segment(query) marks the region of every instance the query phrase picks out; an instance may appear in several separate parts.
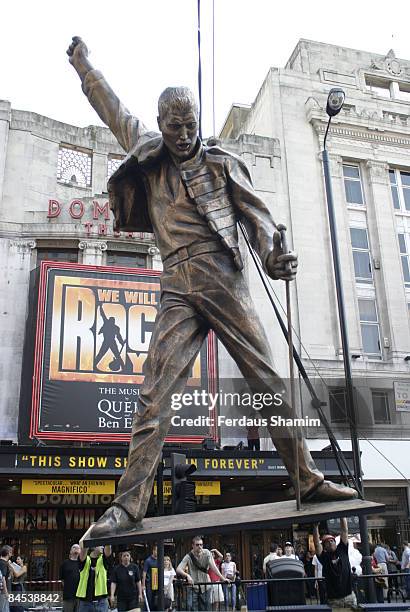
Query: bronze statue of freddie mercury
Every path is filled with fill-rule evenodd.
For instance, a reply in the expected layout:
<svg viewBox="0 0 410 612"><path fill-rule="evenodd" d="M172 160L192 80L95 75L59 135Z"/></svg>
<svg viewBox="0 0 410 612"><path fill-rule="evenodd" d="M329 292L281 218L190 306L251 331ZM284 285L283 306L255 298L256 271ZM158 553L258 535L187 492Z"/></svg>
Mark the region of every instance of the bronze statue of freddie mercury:
<svg viewBox="0 0 410 612"><path fill-rule="evenodd" d="M243 265L238 244L237 220L242 220L267 273L273 279L294 280L298 258L294 252L283 254L280 234L266 206L253 189L249 172L240 158L216 146L206 147L198 138L198 109L192 92L184 87L168 88L161 94L158 104L158 124L161 134L151 132L125 108L99 71L94 70L89 60L87 47L79 37L74 37L67 53L82 82L82 88L90 103L129 155L108 182L110 205L114 213L116 227L134 231L153 232L163 261L160 307L144 367L144 382L140 390L138 411L133 420L127 468L120 481L113 504L96 523L89 535L94 538L120 534L135 528L145 516L162 447L171 420L171 395L183 392L190 369L208 332L211 328L234 359L252 392L282 393L285 386L275 371L267 339L257 314L242 272ZM314 502L352 499L358 496L355 490L327 481L315 464L302 436L298 442L299 470L301 499ZM269 433L294 484L295 478L292 428L268 426ZM288 403L284 401L277 414L285 418L291 418L295 415ZM266 406L260 413L270 416Z"/></svg>

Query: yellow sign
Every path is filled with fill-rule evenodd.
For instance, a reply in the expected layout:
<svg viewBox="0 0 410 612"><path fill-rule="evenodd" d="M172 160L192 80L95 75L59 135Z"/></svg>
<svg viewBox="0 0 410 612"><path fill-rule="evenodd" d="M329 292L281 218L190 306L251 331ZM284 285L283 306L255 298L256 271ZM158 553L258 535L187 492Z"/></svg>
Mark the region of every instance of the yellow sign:
<svg viewBox="0 0 410 612"><path fill-rule="evenodd" d="M195 495L198 496L221 495L220 482L218 481L196 481L195 484ZM163 486L163 495L166 497L170 497L172 494L172 487L170 481L164 481ZM157 495L157 485L155 482L154 487L154 495Z"/></svg>
<svg viewBox="0 0 410 612"><path fill-rule="evenodd" d="M202 495L206 496L213 495L221 495L220 481L199 481L195 483L195 495Z"/></svg>
<svg viewBox="0 0 410 612"><path fill-rule="evenodd" d="M23 479L21 493L24 494L72 494L76 495L99 494L115 494L115 480L62 480L52 479L48 480L44 479Z"/></svg>

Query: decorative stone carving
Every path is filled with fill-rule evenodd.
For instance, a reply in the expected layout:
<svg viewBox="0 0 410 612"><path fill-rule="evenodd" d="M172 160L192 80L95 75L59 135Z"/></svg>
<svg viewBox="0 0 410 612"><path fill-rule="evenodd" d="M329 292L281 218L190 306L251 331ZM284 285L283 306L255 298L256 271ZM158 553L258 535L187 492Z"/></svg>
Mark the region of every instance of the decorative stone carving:
<svg viewBox="0 0 410 612"><path fill-rule="evenodd" d="M107 250L107 243L103 241L98 241L87 240L79 242L79 249L85 251L91 252L96 255L100 255Z"/></svg>
<svg viewBox="0 0 410 612"><path fill-rule="evenodd" d="M369 160L365 163L370 175L371 182L376 183L374 182L380 183L387 184L389 179L388 178L388 172L389 166L386 162L382 161Z"/></svg>
<svg viewBox="0 0 410 612"><path fill-rule="evenodd" d="M396 57L393 49L390 49L384 59L372 59L371 64L371 68L382 71L387 72L393 76L397 77L402 75L408 72L408 68L404 67Z"/></svg>
<svg viewBox="0 0 410 612"><path fill-rule="evenodd" d="M356 116L362 118L369 119L377 121L381 119L382 119L382 117L381 113L377 110L371 110L365 107L356 106Z"/></svg>
<svg viewBox="0 0 410 612"><path fill-rule="evenodd" d="M10 245L11 247L16 249L18 253L23 254L23 256L26 254L30 253L35 247L36 249L36 241L32 239L15 239L10 241Z"/></svg>
<svg viewBox="0 0 410 612"><path fill-rule="evenodd" d="M329 153L330 169L331 175L336 178L341 178L343 174L342 170L343 164L343 160L341 156L336 154Z"/></svg>

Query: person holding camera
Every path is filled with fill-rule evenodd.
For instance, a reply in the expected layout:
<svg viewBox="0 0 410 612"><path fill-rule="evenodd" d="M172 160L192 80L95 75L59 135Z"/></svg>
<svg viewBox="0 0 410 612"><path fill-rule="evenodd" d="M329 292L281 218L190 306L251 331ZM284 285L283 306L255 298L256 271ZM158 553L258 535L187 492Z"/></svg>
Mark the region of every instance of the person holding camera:
<svg viewBox="0 0 410 612"><path fill-rule="evenodd" d="M228 583L229 579L222 574L215 563L213 556L210 550L203 548L203 540L201 536L195 536L192 540L192 549L190 553L186 554L179 564L176 569L177 575L185 578L191 587L192 596L192 600L191 610L197 610L210 611L211 588L210 579L208 572L210 568L222 582ZM188 572L185 571L188 567Z"/></svg>

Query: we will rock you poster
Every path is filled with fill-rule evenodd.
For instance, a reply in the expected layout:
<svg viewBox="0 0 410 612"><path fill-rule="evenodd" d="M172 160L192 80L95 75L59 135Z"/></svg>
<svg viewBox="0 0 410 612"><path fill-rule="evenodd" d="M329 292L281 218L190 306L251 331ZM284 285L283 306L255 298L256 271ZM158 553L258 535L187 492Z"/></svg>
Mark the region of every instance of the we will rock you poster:
<svg viewBox="0 0 410 612"><path fill-rule="evenodd" d="M152 270L96 267L83 265L42 262L39 281L30 436L38 438L76 440L128 440L133 416L138 408L138 393L144 379L143 368L146 359L160 300L159 272ZM210 333L193 367L186 388L212 391L216 374L215 337ZM186 428L171 428L167 438L176 441L198 441L213 433L204 428Z"/></svg>

